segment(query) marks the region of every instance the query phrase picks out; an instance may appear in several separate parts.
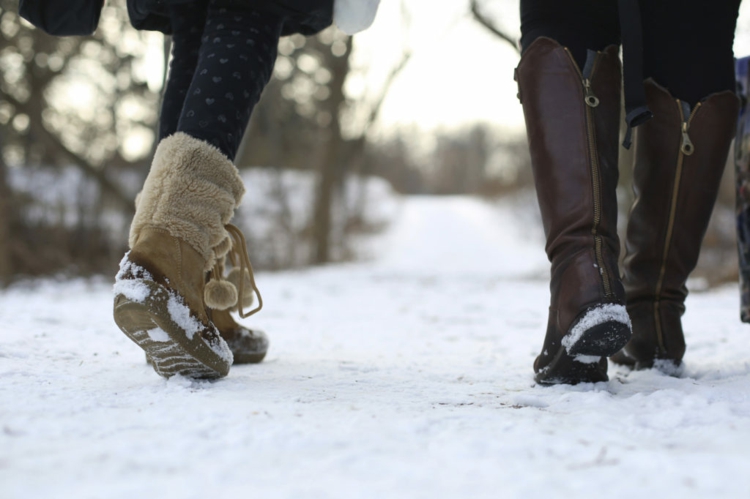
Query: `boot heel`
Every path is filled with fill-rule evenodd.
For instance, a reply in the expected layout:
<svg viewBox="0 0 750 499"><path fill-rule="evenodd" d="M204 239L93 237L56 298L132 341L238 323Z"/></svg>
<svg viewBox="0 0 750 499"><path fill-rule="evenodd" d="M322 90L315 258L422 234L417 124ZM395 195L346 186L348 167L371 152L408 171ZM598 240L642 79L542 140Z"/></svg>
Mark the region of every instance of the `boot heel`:
<svg viewBox="0 0 750 499"><path fill-rule="evenodd" d="M572 327L562 340L562 345L569 356L589 356L608 357L616 353L627 344L631 336L631 324L625 306L616 304L605 304L600 306L589 308L574 322Z"/></svg>
<svg viewBox="0 0 750 499"><path fill-rule="evenodd" d="M543 385L568 384L589 383L604 382L608 381L607 368L608 366L606 357L580 355L575 357L568 355L564 348L560 348L551 362L546 366L538 371L535 376L535 381Z"/></svg>
<svg viewBox="0 0 750 499"><path fill-rule="evenodd" d="M631 329L625 324L614 321L610 321L597 325L585 331L577 342L568 350L568 354L574 356L578 355L591 356L610 356L616 353L627 344L631 336Z"/></svg>
<svg viewBox="0 0 750 499"><path fill-rule="evenodd" d="M217 332L204 335L206 327L190 315L189 309L176 295L154 281L136 278L118 281L115 286L114 313L114 320L123 333L144 350L154 369L159 375L168 378L177 374L197 379L217 379L227 375L232 363L232 355L227 345Z"/></svg>

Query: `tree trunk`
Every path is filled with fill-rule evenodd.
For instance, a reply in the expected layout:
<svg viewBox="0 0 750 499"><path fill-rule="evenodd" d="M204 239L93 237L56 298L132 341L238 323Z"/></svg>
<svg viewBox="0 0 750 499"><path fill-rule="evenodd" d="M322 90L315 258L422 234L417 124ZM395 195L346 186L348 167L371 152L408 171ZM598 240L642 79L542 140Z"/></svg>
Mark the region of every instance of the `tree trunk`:
<svg viewBox="0 0 750 499"><path fill-rule="evenodd" d="M5 286L10 282L13 272L11 250L11 231L12 209L10 198L11 193L7 179L7 167L1 154L0 157L0 286Z"/></svg>
<svg viewBox="0 0 750 499"><path fill-rule="evenodd" d="M330 241L332 229L332 214L333 198L343 170L341 164L343 138L341 134L340 119L340 111L345 102L343 87L350 68L349 60L352 50L352 40L350 36L346 41L346 51L341 57L333 57L328 67L331 71L332 77L329 87L330 95L326 102L326 108L331 117L325 149L321 159L314 213L314 225L313 229L314 245L314 263L321 264L329 262L331 258L330 251Z"/></svg>

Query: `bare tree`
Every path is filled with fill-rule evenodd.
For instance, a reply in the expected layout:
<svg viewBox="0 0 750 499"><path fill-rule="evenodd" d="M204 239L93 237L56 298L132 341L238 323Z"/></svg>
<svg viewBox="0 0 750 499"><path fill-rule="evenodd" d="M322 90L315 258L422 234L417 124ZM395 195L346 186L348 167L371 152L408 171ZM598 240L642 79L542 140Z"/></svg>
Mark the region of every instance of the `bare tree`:
<svg viewBox="0 0 750 499"><path fill-rule="evenodd" d="M470 7L474 19L491 33L512 46L516 52L520 55L520 51L517 40L513 37L509 35L497 26L488 16L483 13L479 4L479 0L471 0Z"/></svg>
<svg viewBox="0 0 750 499"><path fill-rule="evenodd" d="M0 254L0 276L21 272L54 272L74 264L93 270L93 254L97 252L98 265L113 258L114 250L105 241L108 236L102 215L105 210L129 216L133 210L133 192L121 183L121 174L130 171L145 173L156 127L159 93L147 85L145 72L138 70L149 47L144 34L130 27L124 0L108 1L103 11L99 29L93 36L60 38L47 35L18 18L16 0L0 0L0 197ZM30 178L30 167L60 174L69 166L78 168L96 188L85 193L90 199L78 199L73 191L67 207L59 207L60 215L31 223L26 213L36 201L33 194L14 193L13 178ZM76 210L77 223L75 227L61 223L63 210ZM140 152L136 153L126 143L135 136L140 143Z"/></svg>
<svg viewBox="0 0 750 499"><path fill-rule="evenodd" d="M11 254L11 240L10 235L11 231L12 215L10 199L11 192L7 182L7 165L0 154L0 285L6 285L10 282L13 272Z"/></svg>

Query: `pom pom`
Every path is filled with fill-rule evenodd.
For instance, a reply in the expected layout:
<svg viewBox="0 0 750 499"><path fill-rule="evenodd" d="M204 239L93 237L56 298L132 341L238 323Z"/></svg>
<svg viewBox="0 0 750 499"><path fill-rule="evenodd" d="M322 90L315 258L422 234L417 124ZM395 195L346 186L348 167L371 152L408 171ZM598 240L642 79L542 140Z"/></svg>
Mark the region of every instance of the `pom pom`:
<svg viewBox="0 0 750 499"><path fill-rule="evenodd" d="M248 309L254 304L254 292L251 281L249 271L245 268L244 278L245 276L242 300L242 305L244 309ZM233 284L238 292L240 288L240 269L236 267L232 269L226 279Z"/></svg>
<svg viewBox="0 0 750 499"><path fill-rule="evenodd" d="M225 257L232 247L232 242L230 237L227 234L220 242L220 243L213 247L214 254L216 259L219 259Z"/></svg>
<svg viewBox="0 0 750 499"><path fill-rule="evenodd" d="M204 300L207 307L218 310L224 310L232 308L236 306L238 301L238 295L237 290L233 284L224 280L220 281L211 279L206 285L204 292Z"/></svg>

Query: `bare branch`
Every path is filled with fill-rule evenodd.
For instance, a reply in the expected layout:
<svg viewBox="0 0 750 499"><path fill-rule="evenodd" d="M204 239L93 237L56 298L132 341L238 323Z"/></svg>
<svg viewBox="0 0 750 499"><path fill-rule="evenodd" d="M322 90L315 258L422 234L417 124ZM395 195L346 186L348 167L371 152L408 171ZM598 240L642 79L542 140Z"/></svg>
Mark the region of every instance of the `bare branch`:
<svg viewBox="0 0 750 499"><path fill-rule="evenodd" d="M520 56L520 51L515 39L501 30L484 14L480 11L478 0L471 0L471 13L476 21L496 36L510 44Z"/></svg>
<svg viewBox="0 0 750 499"><path fill-rule="evenodd" d="M406 66L413 54L409 51L404 51L401 59L398 64L391 69L382 88L379 96L373 105L362 135L364 136L372 125L377 120L379 113L393 83Z"/></svg>
<svg viewBox="0 0 750 499"><path fill-rule="evenodd" d="M42 123L41 116L37 116L37 119L30 119L31 132L45 145L81 169L87 175L97 181L102 188L104 192L110 194L115 201L122 205L127 213L131 213L135 210L133 200L122 189L108 178L103 170L96 168L85 159L69 149L53 134ZM7 101L19 110L27 110L25 104L9 94L5 94L2 98ZM34 117L34 113L27 113Z"/></svg>

